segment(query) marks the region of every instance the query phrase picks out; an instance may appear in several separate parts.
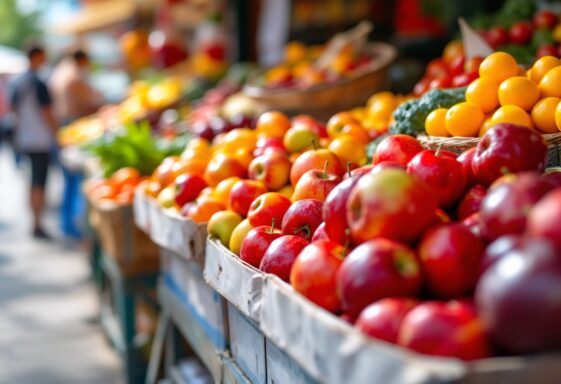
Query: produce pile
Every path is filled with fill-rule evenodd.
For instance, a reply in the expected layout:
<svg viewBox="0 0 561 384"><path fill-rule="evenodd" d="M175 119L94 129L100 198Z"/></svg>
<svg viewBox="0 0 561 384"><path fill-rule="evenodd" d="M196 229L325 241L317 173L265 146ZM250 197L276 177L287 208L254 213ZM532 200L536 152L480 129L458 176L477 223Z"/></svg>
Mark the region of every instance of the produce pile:
<svg viewBox="0 0 561 384"><path fill-rule="evenodd" d="M124 167L113 173L110 177L97 180L91 180L86 183L84 189L87 196L94 201L101 203L106 202L110 202L122 205L129 205L133 203L135 188L146 178L141 176L138 170L130 167Z"/></svg>

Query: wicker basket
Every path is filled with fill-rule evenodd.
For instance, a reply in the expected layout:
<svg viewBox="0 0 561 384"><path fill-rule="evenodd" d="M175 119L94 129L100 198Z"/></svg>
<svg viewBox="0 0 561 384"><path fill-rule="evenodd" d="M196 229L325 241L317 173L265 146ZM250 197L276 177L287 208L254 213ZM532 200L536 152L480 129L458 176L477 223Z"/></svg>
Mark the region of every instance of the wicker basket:
<svg viewBox="0 0 561 384"><path fill-rule="evenodd" d="M463 152L478 145L480 138L466 137L437 137L421 135L417 138L424 147L435 150L439 148L459 153ZM556 167L561 165L561 131L560 133L546 134L542 135L548 146L548 167Z"/></svg>
<svg viewBox="0 0 561 384"><path fill-rule="evenodd" d="M373 93L389 88L389 66L396 58L397 52L393 46L385 43L368 43L364 50L375 59L368 65L356 71L351 77L341 79L330 83L320 84L305 89L293 88L270 89L256 85L256 80L264 74L264 70L255 73L249 80L243 89L244 94L255 100L269 110L278 110L293 116L297 114L309 114L321 120L326 120L336 112L364 104Z"/></svg>

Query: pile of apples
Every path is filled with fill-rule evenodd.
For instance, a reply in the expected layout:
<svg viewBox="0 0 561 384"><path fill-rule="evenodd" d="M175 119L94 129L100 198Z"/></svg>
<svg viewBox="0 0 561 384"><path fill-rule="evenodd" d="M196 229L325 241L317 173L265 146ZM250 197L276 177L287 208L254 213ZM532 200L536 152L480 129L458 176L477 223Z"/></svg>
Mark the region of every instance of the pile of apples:
<svg viewBox="0 0 561 384"><path fill-rule="evenodd" d="M141 176L141 175L137 169L130 167L123 167L115 172L111 177L103 179L95 179L87 181L84 187L85 193L92 199L99 202L108 201L122 205L131 205L134 198L134 192L137 186L143 182L146 178Z"/></svg>
<svg viewBox="0 0 561 384"><path fill-rule="evenodd" d="M291 199L276 192L263 193L250 203L245 220L228 211L215 214L209 223L209 231L247 263L290 283L295 290L316 304L348 321L369 336L427 354L472 360L499 354L524 354L561 348L561 332L557 325L561 317L561 302L555 298L561 288L561 234L556 222L561 219L561 173L544 173L548 149L540 134L523 126L499 124L487 132L478 146L460 155L446 151L425 150L416 139L405 135L389 136L377 146L372 163L345 173L341 164L332 165L333 155L324 149L311 149L296 159L289 175L297 187ZM304 179L306 189L297 188Z"/></svg>

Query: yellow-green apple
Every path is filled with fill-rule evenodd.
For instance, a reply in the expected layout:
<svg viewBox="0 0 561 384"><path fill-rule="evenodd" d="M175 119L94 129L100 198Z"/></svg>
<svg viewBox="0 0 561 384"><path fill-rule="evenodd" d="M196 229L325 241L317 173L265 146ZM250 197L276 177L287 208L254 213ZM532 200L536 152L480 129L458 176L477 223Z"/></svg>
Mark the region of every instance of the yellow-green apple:
<svg viewBox="0 0 561 384"><path fill-rule="evenodd" d="M291 163L286 156L275 152L264 154L253 159L250 164L248 170L249 178L255 180L261 181L268 190L278 190L288 183Z"/></svg>
<svg viewBox="0 0 561 384"><path fill-rule="evenodd" d="M282 236L282 232L273 226L259 226L250 230L242 243L240 250L240 258L247 263L257 268L258 268L265 253L271 243L276 239Z"/></svg>
<svg viewBox="0 0 561 384"><path fill-rule="evenodd" d="M300 237L291 235L284 235L274 240L269 246L260 262L259 269L266 273L271 273L288 282L289 280L291 269L294 261L303 248L307 246L309 242Z"/></svg>
<svg viewBox="0 0 561 384"><path fill-rule="evenodd" d="M221 181L231 177L235 177L244 178L246 174L246 171L237 159L225 154L216 154L211 160L207 166L204 175L205 182L210 186L215 186Z"/></svg>
<svg viewBox="0 0 561 384"><path fill-rule="evenodd" d="M419 248L419 255L426 285L429 291L436 297L449 299L462 297L471 293L475 287L479 272L480 265L485 248L483 243L464 225L458 223L454 224L442 225L427 232L422 239Z"/></svg>
<svg viewBox="0 0 561 384"><path fill-rule="evenodd" d="M285 214L291 205L291 200L287 197L277 192L267 192L255 199L250 206L247 217L252 226L255 227L263 225L270 225L274 220L277 225L281 224Z"/></svg>
<svg viewBox="0 0 561 384"><path fill-rule="evenodd" d="M308 299L317 305L331 312L337 312L340 308L340 301L337 295L335 277L338 270L342 262L346 252L343 246L331 240L325 239L312 242L301 251L294 262L290 275L290 282L294 289Z"/></svg>
<svg viewBox="0 0 561 384"><path fill-rule="evenodd" d="M341 181L340 177L327 171L328 164L326 163L324 170L316 169L308 171L301 177L295 186L294 192L291 200L296 201L304 199L314 199L324 201L333 188Z"/></svg>
<svg viewBox="0 0 561 384"><path fill-rule="evenodd" d="M311 129L302 123L293 124L293 125L286 133L283 139L283 143L287 151L292 152L290 153L300 152L308 148L313 147L314 143L319 143L319 136Z"/></svg>
<svg viewBox="0 0 561 384"><path fill-rule="evenodd" d="M229 210L220 211L213 214L208 223L208 231L209 235L213 236L219 239L224 246L228 247L230 240L232 234L234 230L243 220L241 216L237 213Z"/></svg>
<svg viewBox="0 0 561 384"><path fill-rule="evenodd" d="M416 300L408 298L386 298L377 301L367 306L359 315L354 326L367 335L371 337L389 342L394 344L397 343L400 327L404 318L419 302Z"/></svg>
<svg viewBox="0 0 561 384"><path fill-rule="evenodd" d="M414 138L408 135L402 134L398 134L396 135L392 135L387 137L378 144L373 155L373 164L378 164L387 161L395 162L404 166L406 166L413 157L424 149L420 143Z"/></svg>
<svg viewBox="0 0 561 384"><path fill-rule="evenodd" d="M472 303L461 301L440 302L430 301L419 304L404 317L399 331L398 344L418 352L431 355L457 358L465 360L473 360L487 357L491 355L491 350L489 341L482 322L477 313Z"/></svg>
<svg viewBox="0 0 561 384"><path fill-rule="evenodd" d="M316 230L322 222L322 214L323 204L321 201L313 199L305 199L294 202L286 212L282 221L282 232L287 235L296 235L310 241Z"/></svg>
<svg viewBox="0 0 561 384"><path fill-rule="evenodd" d="M415 252L404 245L394 241L380 238L363 243L352 251L344 260L340 267L336 277L338 295L342 303L342 309L347 313L355 317L368 305L380 299L388 297L415 297L421 288L421 271Z"/></svg>
<svg viewBox="0 0 561 384"><path fill-rule="evenodd" d="M358 243L379 237L384 237L400 241L414 241L434 222L437 205L437 199L431 191L423 181L401 169L386 169L378 173L364 175L352 190L347 203L347 219L351 232L353 242Z"/></svg>
<svg viewBox="0 0 561 384"><path fill-rule="evenodd" d="M233 185L230 191L228 209L238 213L244 217L246 216L253 201L259 196L267 192L266 188L262 182L254 180L240 180Z"/></svg>
<svg viewBox="0 0 561 384"><path fill-rule="evenodd" d="M327 171L341 177L345 171L338 157L333 153L326 149L313 149L305 152L298 157L293 164L290 173L291 184L295 186L304 173L310 170L317 169L323 169L326 162L328 163Z"/></svg>
<svg viewBox="0 0 561 384"><path fill-rule="evenodd" d="M178 206L182 206L187 203L195 200L199 195L202 190L208 186L201 176L187 173L179 176L175 179L176 190L175 201Z"/></svg>
<svg viewBox="0 0 561 384"><path fill-rule="evenodd" d="M169 185L160 191L157 196L156 200L159 205L164 208L170 208L174 206L175 204L176 187L173 184Z"/></svg>
<svg viewBox="0 0 561 384"><path fill-rule="evenodd" d="M231 235L229 243L229 247L230 251L238 255L239 255L241 247L243 241L247 235L253 228L250 223L248 219L245 219L237 225L234 229Z"/></svg>
<svg viewBox="0 0 561 384"><path fill-rule="evenodd" d="M292 120L292 126L299 125L304 125L306 126L315 133L321 138L325 138L328 136L327 133L326 126L309 115L296 115Z"/></svg>

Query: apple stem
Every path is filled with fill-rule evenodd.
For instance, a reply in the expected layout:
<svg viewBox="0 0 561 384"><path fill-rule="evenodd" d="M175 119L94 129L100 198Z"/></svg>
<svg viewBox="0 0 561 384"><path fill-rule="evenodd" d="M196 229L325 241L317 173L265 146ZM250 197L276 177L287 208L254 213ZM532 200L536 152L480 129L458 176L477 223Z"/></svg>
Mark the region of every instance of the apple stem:
<svg viewBox="0 0 561 384"><path fill-rule="evenodd" d="M314 150L318 150L318 145L315 138L313 140L312 138L312 143Z"/></svg>
<svg viewBox="0 0 561 384"><path fill-rule="evenodd" d="M504 166L500 168L500 173L501 171L502 175L509 175L511 173L507 166Z"/></svg>
<svg viewBox="0 0 561 384"><path fill-rule="evenodd" d="M323 177L325 179L327 179L327 169L329 162L329 160L327 160L324 162Z"/></svg>
<svg viewBox="0 0 561 384"><path fill-rule="evenodd" d="M441 149L442 149L442 144L443 143L439 144L435 153L435 156L438 157L439 157Z"/></svg>
<svg viewBox="0 0 561 384"><path fill-rule="evenodd" d="M269 230L269 234L272 234L275 229L276 218L272 218L271 226Z"/></svg>
<svg viewBox="0 0 561 384"><path fill-rule="evenodd" d="M351 232L349 227L345 231L346 238L345 243L343 249L343 257L346 257L350 246L350 236Z"/></svg>
<svg viewBox="0 0 561 384"><path fill-rule="evenodd" d="M352 162L348 161L346 163L346 170L349 178L350 176L351 178L351 163Z"/></svg>
<svg viewBox="0 0 561 384"><path fill-rule="evenodd" d="M305 237L303 238L307 240L310 238L311 234L311 233L310 229L308 225L304 225L304 226L298 228L294 231L294 235L296 235L300 232L305 232Z"/></svg>

